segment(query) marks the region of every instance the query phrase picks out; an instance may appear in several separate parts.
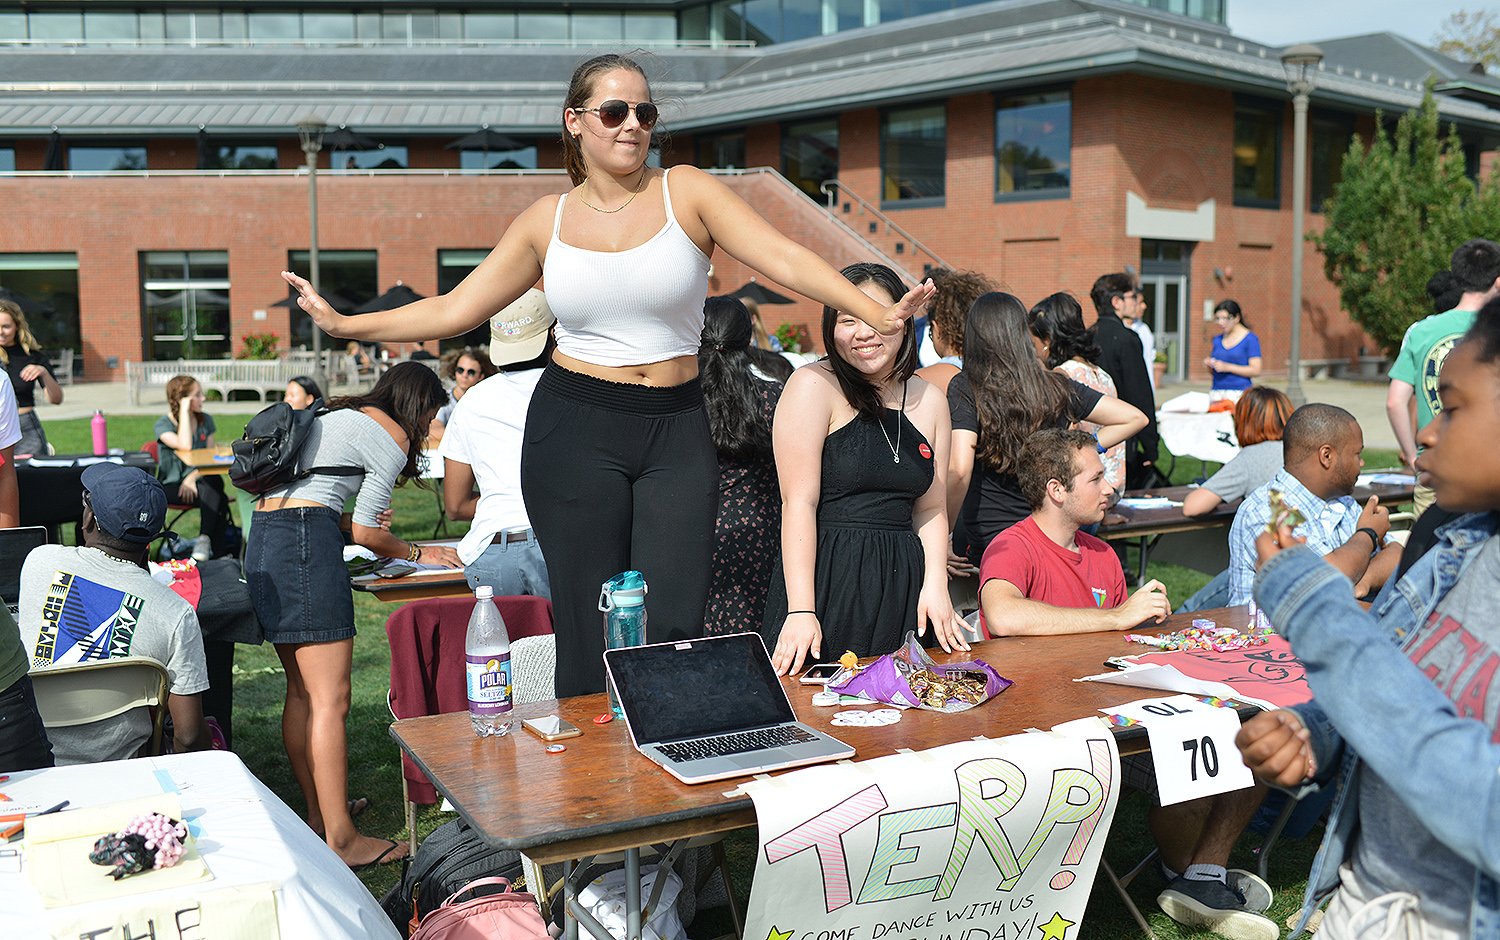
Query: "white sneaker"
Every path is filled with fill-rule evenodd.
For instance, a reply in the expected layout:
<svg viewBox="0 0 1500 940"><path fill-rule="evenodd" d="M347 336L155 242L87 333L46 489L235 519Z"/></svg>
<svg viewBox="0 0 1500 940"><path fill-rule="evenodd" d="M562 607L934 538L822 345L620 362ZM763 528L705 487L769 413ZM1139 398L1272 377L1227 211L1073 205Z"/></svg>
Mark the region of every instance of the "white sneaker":
<svg viewBox="0 0 1500 940"><path fill-rule="evenodd" d="M206 561L212 559L212 549L210 536L205 535L201 535L196 538L191 555L192 559L199 561Z"/></svg>

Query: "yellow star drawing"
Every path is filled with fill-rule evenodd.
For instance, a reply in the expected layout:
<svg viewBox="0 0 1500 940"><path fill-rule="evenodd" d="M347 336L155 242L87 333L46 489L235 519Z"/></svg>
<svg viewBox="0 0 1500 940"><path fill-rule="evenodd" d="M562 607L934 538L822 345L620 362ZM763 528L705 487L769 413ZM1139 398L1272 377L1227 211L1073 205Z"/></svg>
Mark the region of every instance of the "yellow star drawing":
<svg viewBox="0 0 1500 940"><path fill-rule="evenodd" d="M1076 922L1069 921L1061 917L1060 913L1056 912L1048 922L1041 924L1035 928L1042 933L1042 940L1064 940L1067 928L1074 926Z"/></svg>
<svg viewBox="0 0 1500 940"><path fill-rule="evenodd" d="M774 925L772 925L768 934L766 940L790 940L795 930L788 930L784 932L778 931Z"/></svg>

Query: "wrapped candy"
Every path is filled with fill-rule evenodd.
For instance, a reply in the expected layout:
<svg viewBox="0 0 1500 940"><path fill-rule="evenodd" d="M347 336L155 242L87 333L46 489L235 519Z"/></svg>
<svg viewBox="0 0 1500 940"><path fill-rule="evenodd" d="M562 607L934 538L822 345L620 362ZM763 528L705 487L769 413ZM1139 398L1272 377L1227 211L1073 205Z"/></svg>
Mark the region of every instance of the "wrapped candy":
<svg viewBox="0 0 1500 940"><path fill-rule="evenodd" d="M185 824L158 813L150 813L133 817L122 830L98 838L89 856L91 863L102 866L112 866L111 876L116 880L150 869L163 869L177 864L185 853L185 841L189 832Z"/></svg>
<svg viewBox="0 0 1500 940"><path fill-rule="evenodd" d="M1205 650L1221 652L1266 645L1274 632L1269 628L1252 628L1245 634L1232 628L1211 626L1207 627L1194 626L1177 632L1157 636L1134 634L1123 635L1125 640L1167 650Z"/></svg>

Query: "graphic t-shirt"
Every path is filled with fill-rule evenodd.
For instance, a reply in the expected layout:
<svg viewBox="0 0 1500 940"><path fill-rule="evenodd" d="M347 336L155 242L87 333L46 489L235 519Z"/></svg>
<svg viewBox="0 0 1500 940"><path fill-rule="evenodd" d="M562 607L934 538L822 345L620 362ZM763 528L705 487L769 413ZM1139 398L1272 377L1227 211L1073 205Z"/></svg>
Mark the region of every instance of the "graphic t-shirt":
<svg viewBox="0 0 1500 940"><path fill-rule="evenodd" d="M1401 640L1403 652L1453 702L1458 715L1482 722L1491 732L1491 741L1500 742L1500 620L1494 615L1497 587L1500 583L1500 536L1492 536L1426 622ZM1380 893L1401 890L1418 894L1422 915L1463 934L1467 934L1475 874L1474 866L1438 841L1376 773L1367 764L1360 773L1358 795L1360 829L1354 845L1353 862L1356 873Z"/></svg>
<svg viewBox="0 0 1500 940"><path fill-rule="evenodd" d="M984 553L980 566L980 588L991 579L999 578L1011 583L1028 599L1062 608L1088 608L1113 609L1125 601L1127 597L1123 571L1117 555L1104 541L1081 531L1075 534L1076 552L1058 545L1041 530L1033 517L1029 516L996 536Z"/></svg>
<svg viewBox="0 0 1500 940"><path fill-rule="evenodd" d="M1442 365L1451 350L1475 322L1477 311L1454 309L1441 314L1435 314L1415 323L1407 330L1389 377L1413 385L1418 408L1417 415L1417 430L1426 426L1441 408L1438 392L1438 380Z"/></svg>
<svg viewBox="0 0 1500 940"><path fill-rule="evenodd" d="M34 549L23 564L19 607L21 636L33 668L145 655L166 665L172 695L198 694L208 688L201 633L195 612L184 599L136 565L117 560L96 549L46 545ZM151 722L144 707L88 725L48 729L58 765L132 758L150 735Z"/></svg>

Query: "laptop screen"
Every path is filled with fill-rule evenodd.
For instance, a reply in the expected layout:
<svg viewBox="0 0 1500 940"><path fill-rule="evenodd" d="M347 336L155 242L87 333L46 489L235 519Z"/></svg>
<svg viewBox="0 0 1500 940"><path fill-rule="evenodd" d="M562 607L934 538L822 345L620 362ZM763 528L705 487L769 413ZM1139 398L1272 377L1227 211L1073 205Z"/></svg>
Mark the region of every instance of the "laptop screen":
<svg viewBox="0 0 1500 940"><path fill-rule="evenodd" d="M0 530L0 601L13 606L19 601L21 569L25 559L31 550L46 543L46 529L40 526Z"/></svg>
<svg viewBox="0 0 1500 940"><path fill-rule="evenodd" d="M749 633L614 650L606 654L619 697L637 741L641 744L720 734L796 720L759 634Z"/></svg>

